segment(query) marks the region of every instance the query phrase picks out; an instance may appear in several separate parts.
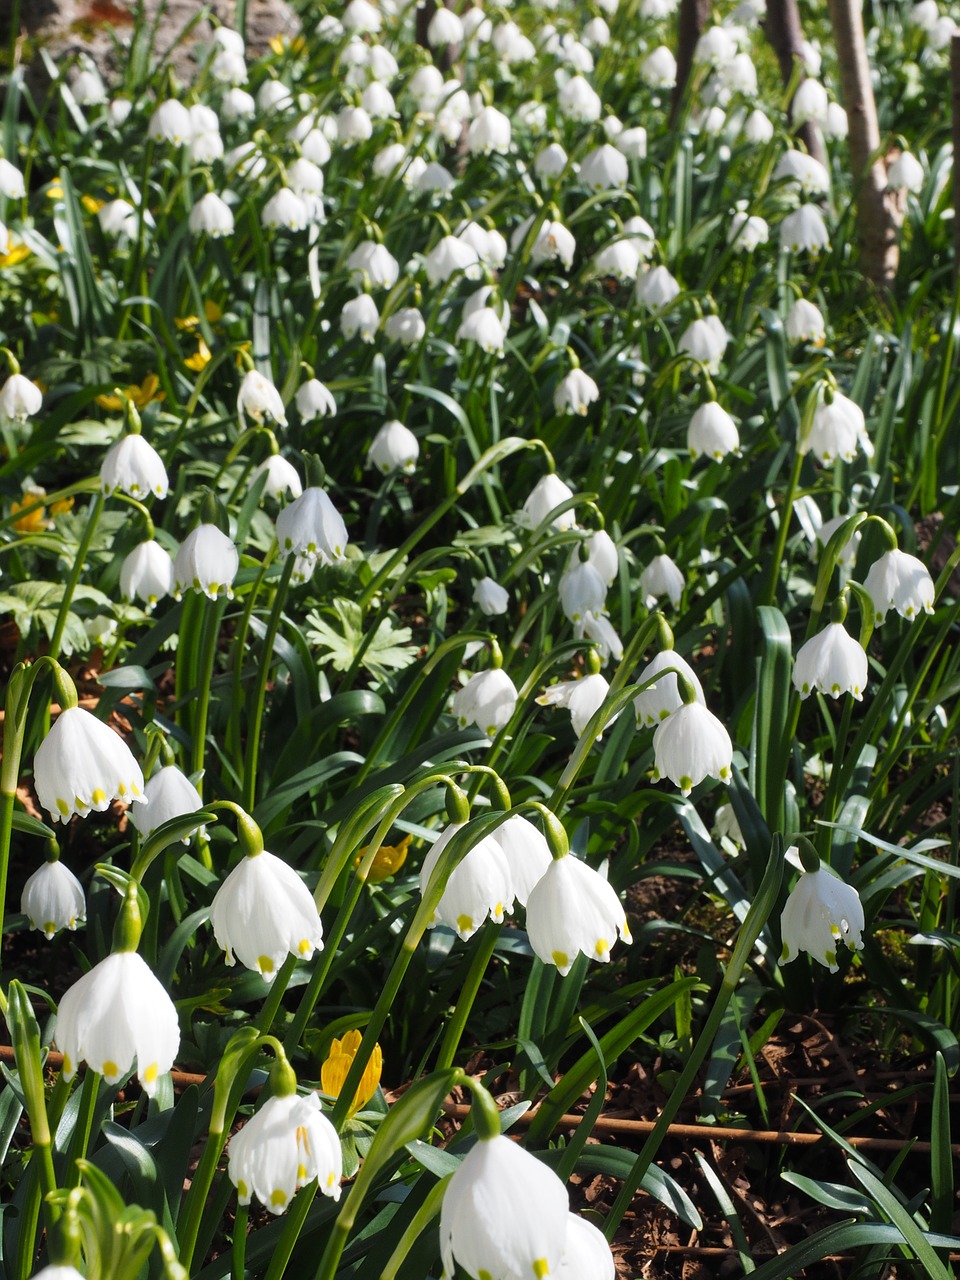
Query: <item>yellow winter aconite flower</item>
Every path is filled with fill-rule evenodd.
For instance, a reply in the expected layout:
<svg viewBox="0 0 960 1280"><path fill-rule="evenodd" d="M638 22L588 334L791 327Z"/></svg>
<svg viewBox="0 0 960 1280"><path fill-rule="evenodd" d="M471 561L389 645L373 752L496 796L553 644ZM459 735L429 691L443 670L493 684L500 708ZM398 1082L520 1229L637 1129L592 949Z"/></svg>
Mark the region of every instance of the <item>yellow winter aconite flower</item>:
<svg viewBox="0 0 960 1280"><path fill-rule="evenodd" d="M395 846L383 845L378 849L368 873L368 880L372 883L379 883L396 873L404 864L412 837L409 833ZM354 866L359 867L370 847L365 845L358 853L354 861Z"/></svg>
<svg viewBox="0 0 960 1280"><path fill-rule="evenodd" d="M49 184L46 192L47 198L51 200L63 199L63 188L59 181L54 181Z"/></svg>
<svg viewBox="0 0 960 1280"><path fill-rule="evenodd" d="M153 400L162 401L165 397L165 392L159 389L159 379L156 374L150 373L144 379L141 385L132 384L123 389L123 394L140 410ZM96 397L96 403L101 407L110 411L122 411L124 402L122 396L118 393L101 395Z"/></svg>
<svg viewBox="0 0 960 1280"><path fill-rule="evenodd" d="M52 527L52 521L46 517L44 501L46 493L42 488L24 489L20 502L14 501L11 505L11 515L16 516L18 512L26 512L19 519L14 520L13 527L18 533L27 534L43 531Z"/></svg>
<svg viewBox="0 0 960 1280"><path fill-rule="evenodd" d="M81 203L86 211L95 216L101 209L105 207L106 201L88 194L81 196ZM59 193L62 197L62 188Z"/></svg>
<svg viewBox="0 0 960 1280"><path fill-rule="evenodd" d="M361 1032L355 1029L347 1032L341 1039L333 1039L328 1056L321 1066L321 1088L324 1093L332 1097L339 1096L362 1040ZM380 1081L382 1070L382 1052L380 1046L376 1044L365 1068L348 1113L351 1117L366 1104L375 1093Z"/></svg>
<svg viewBox="0 0 960 1280"><path fill-rule="evenodd" d="M217 323L222 317L223 313L221 308L212 300L208 299L204 303L204 314L207 321L212 324ZM199 317L195 315L175 318L175 324L178 329L185 331L189 331L198 327L200 323Z"/></svg>
<svg viewBox="0 0 960 1280"><path fill-rule="evenodd" d="M185 358L184 365L192 371L198 373L202 371L210 361L212 357L210 350L203 339L199 337L197 352L192 356Z"/></svg>

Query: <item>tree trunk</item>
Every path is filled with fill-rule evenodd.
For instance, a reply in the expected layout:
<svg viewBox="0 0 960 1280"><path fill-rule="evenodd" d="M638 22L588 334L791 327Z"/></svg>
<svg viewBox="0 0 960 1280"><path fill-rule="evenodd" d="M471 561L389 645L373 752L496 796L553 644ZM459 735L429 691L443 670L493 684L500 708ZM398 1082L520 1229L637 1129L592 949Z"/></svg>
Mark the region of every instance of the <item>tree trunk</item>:
<svg viewBox="0 0 960 1280"><path fill-rule="evenodd" d="M828 0L836 43L844 104L849 122L849 147L853 174L857 183L857 220L860 245L860 264L863 274L880 288L888 288L895 280L898 263L898 233L901 217L895 197L886 191L887 180L886 165L879 153L880 136L859 0Z"/></svg>
<svg viewBox="0 0 960 1280"><path fill-rule="evenodd" d="M681 0L678 23L677 79L673 95L670 122L674 125L679 117L686 87L692 70L694 52L697 42L702 34L711 15L711 0Z"/></svg>
<svg viewBox="0 0 960 1280"><path fill-rule="evenodd" d="M800 79L804 78L803 35L796 0L768 0L765 27L767 37L777 56L780 66L782 79L785 87L789 86L793 78L798 60L801 68ZM796 131L796 135L803 143L808 154L825 165L826 157L822 136L813 121L806 121Z"/></svg>

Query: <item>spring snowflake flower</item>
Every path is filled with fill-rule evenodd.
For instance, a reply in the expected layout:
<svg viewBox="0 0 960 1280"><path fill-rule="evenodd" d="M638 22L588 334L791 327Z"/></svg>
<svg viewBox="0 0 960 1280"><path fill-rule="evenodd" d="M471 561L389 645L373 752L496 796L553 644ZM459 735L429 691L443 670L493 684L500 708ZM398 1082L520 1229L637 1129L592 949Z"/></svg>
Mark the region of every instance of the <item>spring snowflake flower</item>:
<svg viewBox="0 0 960 1280"><path fill-rule="evenodd" d="M805 196L814 196L828 193L830 188L829 173L822 163L806 153L795 149L789 149L781 157L774 170L773 181L786 180L797 183Z"/></svg>
<svg viewBox="0 0 960 1280"><path fill-rule="evenodd" d="M190 159L197 164L208 164L222 157L225 151L219 129L219 120L212 108L202 104L195 104L189 108L191 132L189 144Z"/></svg>
<svg viewBox="0 0 960 1280"><path fill-rule="evenodd" d="M651 311L659 311L674 301L681 291L679 283L666 267L661 265L648 270L638 277L636 288L636 299L639 304Z"/></svg>
<svg viewBox="0 0 960 1280"><path fill-rule="evenodd" d="M509 118L493 106L485 106L471 122L467 132L466 145L468 152L474 155L505 154L509 151L511 143L511 127ZM438 9L437 14L451 11Z"/></svg>
<svg viewBox="0 0 960 1280"><path fill-rule="evenodd" d="M685 797L706 777L713 777L725 783L731 779L732 745L727 729L703 704L696 701L680 706L659 723L655 730L653 742L656 774L660 777L667 777L677 785Z"/></svg>
<svg viewBox="0 0 960 1280"><path fill-rule="evenodd" d="M616 1280L616 1267L610 1247L601 1231L596 1226L572 1212L569 1216L565 1251L555 1280Z"/></svg>
<svg viewBox="0 0 960 1280"><path fill-rule="evenodd" d="M775 131L772 122L762 110L755 108L746 119L743 125L743 133L746 140L756 146L764 145L772 139Z"/></svg>
<svg viewBox="0 0 960 1280"><path fill-rule="evenodd" d="M468 222L457 231L457 238L470 245L476 252L480 263L494 270L500 270L505 264L507 253L507 243L503 236L495 229L489 230L474 222Z"/></svg>
<svg viewBox="0 0 960 1280"><path fill-rule="evenodd" d="M914 194L918 194L922 189L924 181L924 172L922 164L909 151L903 151L891 162L887 174L887 189L904 189Z"/></svg>
<svg viewBox="0 0 960 1280"><path fill-rule="evenodd" d="M862 537L861 530L856 530L843 546L838 557L838 563L851 570L855 565ZM847 515L839 515L823 522L816 530L816 543L824 549L837 529L850 517Z"/></svg>
<svg viewBox="0 0 960 1280"><path fill-rule="evenodd" d="M557 506L574 496L572 490L553 472L542 478L528 496L516 518L521 526L528 529L536 529ZM557 516L552 522L552 527L562 531L573 528L576 522L574 510L568 510Z"/></svg>
<svg viewBox="0 0 960 1280"><path fill-rule="evenodd" d="M319 915L311 892L293 868L271 853L264 851L245 856L223 882L212 901L210 917L217 943L224 950L226 964L233 965L238 958L247 968L259 972L267 983L272 982L280 966L289 954L308 961L316 950L322 949L322 929Z"/></svg>
<svg viewBox="0 0 960 1280"><path fill-rule="evenodd" d="M143 775L129 748L120 736L90 712L73 706L62 711L37 750L34 760L34 781L41 805L48 810L54 822L67 822L75 812L84 816L92 810L105 811L113 800L145 802Z"/></svg>
<svg viewBox="0 0 960 1280"><path fill-rule="evenodd" d="M464 308L464 315L456 334L456 341L474 341L487 354L503 355L506 332L498 312L493 307L480 307L468 312Z"/></svg>
<svg viewBox="0 0 960 1280"><path fill-rule="evenodd" d="M279 391L271 381L256 370L251 369L246 372L240 386L237 399L237 411L241 418L245 415L262 426L265 417L282 426L287 426L287 421Z"/></svg>
<svg viewBox="0 0 960 1280"><path fill-rule="evenodd" d="M141 499L152 493L159 499L166 498L168 490L168 479L166 470L160 455L140 434L129 434L124 436L111 447L102 462L99 475L102 494L111 495L119 489L132 497Z"/></svg>
<svg viewBox="0 0 960 1280"><path fill-rule="evenodd" d="M581 162L580 179L583 184L595 191L603 191L616 188L621 189L626 187L629 174L627 158L623 151L609 144L605 144L588 153Z"/></svg>
<svg viewBox="0 0 960 1280"><path fill-rule="evenodd" d="M444 237L425 255L424 264L428 279L432 285L444 284L460 271L472 280L481 279L482 273L479 256L475 248L456 236L449 235Z"/></svg>
<svg viewBox="0 0 960 1280"><path fill-rule="evenodd" d="M456 1264L475 1280L530 1280L555 1276L566 1246L569 1213L567 1193L563 1183L550 1168L502 1135L477 1141L451 1177L443 1196L440 1219L440 1245L445 1277L453 1276Z"/></svg>
<svg viewBox="0 0 960 1280"><path fill-rule="evenodd" d="M8 422L23 424L30 417L34 417L41 409L43 396L39 386L17 372L9 377L0 391L0 418Z"/></svg>
<svg viewBox="0 0 960 1280"><path fill-rule="evenodd" d="M672 559L667 554L661 554L654 557L642 572L640 579L640 588L648 608L652 608L659 597L666 595L674 609L679 606L685 584L682 572Z"/></svg>
<svg viewBox="0 0 960 1280"><path fill-rule="evenodd" d="M169 765L157 770L145 784L144 795L147 805L145 810L130 810L130 820L143 839L147 839L154 831L169 820L202 810L202 798L193 783L175 765ZM201 829L199 825L182 837L182 842L187 845L194 831Z"/></svg>
<svg viewBox="0 0 960 1280"><path fill-rule="evenodd" d="M846 139L849 133L849 119L846 111L839 103L831 101L828 105L826 120L821 128L825 138L839 140Z"/></svg>
<svg viewBox="0 0 960 1280"><path fill-rule="evenodd" d="M928 569L919 559L897 549L890 549L871 565L863 584L874 605L876 626L883 622L889 609L895 609L904 619L913 620L921 612L932 613L935 595L935 585Z"/></svg>
<svg viewBox="0 0 960 1280"><path fill-rule="evenodd" d="M600 97L585 78L581 75L575 75L568 80L559 91L557 100L559 109L564 116L573 121L586 124L598 122L602 112L602 103Z"/></svg>
<svg viewBox="0 0 960 1280"><path fill-rule="evenodd" d="M161 598L174 593L175 587L174 563L168 552L155 540L149 540L140 544L125 557L120 572L120 587L124 599L130 601L136 598L143 602L149 612Z"/></svg>
<svg viewBox="0 0 960 1280"><path fill-rule="evenodd" d="M311 558L324 564L343 559L348 537L344 521L325 491L317 486L310 486L278 515L276 526L277 539L283 553Z"/></svg>
<svg viewBox="0 0 960 1280"><path fill-rule="evenodd" d="M398 341L403 345L409 347L419 344L426 335L426 322L421 312L415 307L403 308L387 317L384 323L384 330L388 339L392 341Z"/></svg>
<svg viewBox="0 0 960 1280"><path fill-rule="evenodd" d="M628 159L643 160L647 154L647 131L642 125L622 129L617 135L614 141L616 148Z"/></svg>
<svg viewBox="0 0 960 1280"><path fill-rule="evenodd" d="M716 66L733 58L737 51L735 40L725 26L714 25L707 28L699 38L695 47L693 57L695 63Z"/></svg>
<svg viewBox="0 0 960 1280"><path fill-rule="evenodd" d="M507 725L516 707L518 693L514 684L506 672L499 668L492 668L474 675L453 695L452 712L461 728L473 723L485 734L492 736Z"/></svg>
<svg viewBox="0 0 960 1280"><path fill-rule="evenodd" d="M372 343L380 322L379 312L375 302L369 294L363 294L345 303L341 311L340 326L344 337L349 339L357 334L364 343Z"/></svg>
<svg viewBox="0 0 960 1280"><path fill-rule="evenodd" d="M302 483L295 467L278 453L270 456L257 466L251 474L250 479L251 487L263 474L266 478L263 493L276 501L288 494L294 500L302 495Z"/></svg>
<svg viewBox="0 0 960 1280"><path fill-rule="evenodd" d="M155 140L161 140L175 146L187 145L191 141L193 128L189 110L177 100L168 99L158 105L151 116L148 126L148 138Z"/></svg>
<svg viewBox="0 0 960 1280"><path fill-rule="evenodd" d="M832 622L801 646L796 655L793 673L793 683L803 699L816 691L838 698L848 691L858 701L862 699L868 678L867 655L858 641L849 635L842 623Z"/></svg>
<svg viewBox="0 0 960 1280"><path fill-rule="evenodd" d="M684 353L704 367L709 373L717 373L726 348L731 337L717 316L711 315L693 321L682 333L677 344L678 352Z"/></svg>
<svg viewBox="0 0 960 1280"><path fill-rule="evenodd" d="M536 700L539 705L555 705L569 710L573 729L578 738L582 735L589 721L602 704L609 691L609 682L601 674L589 674L579 679L562 682L549 686ZM607 723L608 728L617 717L613 717Z"/></svg>
<svg viewBox="0 0 960 1280"><path fill-rule="evenodd" d="M780 964L790 963L802 950L833 972L838 972L837 951L840 941L853 951L863 949L862 934L865 922L863 908L857 891L822 866L817 872L803 872L790 894L781 917L782 954Z"/></svg>
<svg viewBox="0 0 960 1280"><path fill-rule="evenodd" d="M735 420L715 401L709 401L698 408L692 416L687 428L687 445L692 457L697 458L702 454L719 461L729 454L739 454L739 435Z"/></svg>
<svg viewBox="0 0 960 1280"><path fill-rule="evenodd" d="M363 241L355 247L348 257L346 265L352 276L354 283L375 288L392 288L398 279L399 271L399 264L394 256L383 245L373 241Z"/></svg>
<svg viewBox="0 0 960 1280"><path fill-rule="evenodd" d="M788 340L793 343L807 343L817 346L823 345L826 337L825 319L816 304L800 297L793 304L787 314L784 325Z"/></svg>
<svg viewBox="0 0 960 1280"><path fill-rule="evenodd" d="M663 650L654 657L639 674L636 683L643 683L662 672L667 674L641 691L633 701L638 725L655 726L683 705L683 700L679 691L676 672L683 674L693 687L696 701L705 706L705 700L700 682L694 670L685 659L673 650Z"/></svg>
<svg viewBox="0 0 960 1280"><path fill-rule="evenodd" d="M463 941L468 941L489 916L496 923L501 922L505 914L511 910L515 894L509 863L501 845L488 835L475 845L450 873L430 925L444 923L455 930ZM421 896L425 893L444 848L464 824L451 823L445 828L426 855L420 872L419 881Z"/></svg>
<svg viewBox="0 0 960 1280"><path fill-rule="evenodd" d="M579 638L586 638L596 643L602 666L606 665L612 658L619 662L623 655L623 648L621 639L610 621L606 616L587 611L576 626Z"/></svg>
<svg viewBox="0 0 960 1280"><path fill-rule="evenodd" d="M560 381L555 389L553 399L555 409L558 413L586 415L589 405L598 400L600 393L596 382L580 368L574 368Z"/></svg>
<svg viewBox="0 0 960 1280"><path fill-rule="evenodd" d="M302 422L307 423L319 418L336 415L337 409L336 399L324 383L315 378L311 378L299 387L295 397L295 403Z"/></svg>
<svg viewBox="0 0 960 1280"><path fill-rule="evenodd" d="M784 218L780 227L780 242L783 249L792 252L806 252L816 256L822 250L829 250L830 246L829 234L821 212L817 205L804 204Z"/></svg>
<svg viewBox="0 0 960 1280"><path fill-rule="evenodd" d="M737 210L731 219L728 234L728 242L735 252L752 252L762 244L768 243L769 229L766 220L756 215L750 215L744 210Z"/></svg>
<svg viewBox="0 0 960 1280"><path fill-rule="evenodd" d="M206 595L215 600L221 593L232 599L232 584L239 567L239 553L231 539L212 524L201 524L186 537L177 552L174 562L175 595L179 598L183 591L191 588Z"/></svg>
<svg viewBox="0 0 960 1280"><path fill-rule="evenodd" d="M307 203L289 187L283 186L264 205L261 215L261 223L266 228L274 230L284 229L293 232L303 231L310 221Z"/></svg>
<svg viewBox="0 0 960 1280"><path fill-rule="evenodd" d="M46 862L26 880L22 893L20 910L28 919L32 928L42 931L49 941L61 929L75 930L86 917L86 908L83 888L76 876L59 860Z"/></svg>
<svg viewBox="0 0 960 1280"><path fill-rule="evenodd" d="M428 45L432 48L436 48L446 45L456 45L462 43L464 36L464 27L461 18L451 10L441 7L435 12L428 25L427 32Z"/></svg>
<svg viewBox="0 0 960 1280"><path fill-rule="evenodd" d="M155 1095L159 1077L170 1071L179 1048L180 1034L177 1011L169 995L142 958L134 951L118 951L106 957L75 982L64 995L58 1008L55 1041L63 1056L63 1079L72 1081L80 1062L85 1061L90 1069L102 1074L107 1084L115 1084L130 1070L136 1058L138 1079L149 1098Z"/></svg>
<svg viewBox="0 0 960 1280"><path fill-rule="evenodd" d="M623 906L610 884L595 870L570 854L552 861L544 875L531 891L527 904L527 930L531 948L544 963L555 965L562 976L566 976L579 953L604 963L610 960L610 949L618 934L626 944L632 941Z"/></svg>
<svg viewBox="0 0 960 1280"><path fill-rule="evenodd" d="M578 623L586 613L600 614L604 612L607 584L597 567L588 560L584 561L574 557L569 567L561 575L558 593L565 616L573 623Z"/></svg>
<svg viewBox="0 0 960 1280"><path fill-rule="evenodd" d="M234 230L234 216L228 204L217 193L209 192L196 202L190 212L188 220L189 230L195 235L205 233L213 239L218 239L231 234Z"/></svg>
<svg viewBox="0 0 960 1280"><path fill-rule="evenodd" d="M385 476L397 470L409 473L414 471L419 454L419 443L415 435L401 422L394 420L386 423L380 428L368 449L366 463L368 467L374 467Z"/></svg>
<svg viewBox="0 0 960 1280"><path fill-rule="evenodd" d="M794 127L799 127L808 121L821 127L827 123L829 101L826 88L817 80L808 76L798 85L790 106L790 113Z"/></svg>
<svg viewBox="0 0 960 1280"><path fill-rule="evenodd" d="M867 438L863 411L855 402L839 392L835 392L831 402L822 404L815 411L809 433L799 444L801 453L813 452L822 465L830 465L839 457L846 461L853 461L858 445L867 446L866 451L872 452Z"/></svg>
<svg viewBox="0 0 960 1280"><path fill-rule="evenodd" d="M485 577L476 582L474 587L473 598L475 604L485 616L498 616L507 612L510 598L509 592L490 577Z"/></svg>
<svg viewBox="0 0 960 1280"><path fill-rule="evenodd" d="M322 1193L336 1201L341 1195L342 1153L338 1134L322 1110L316 1093L305 1094L272 1095L230 1141L228 1155L228 1176L238 1190L238 1200L241 1205L249 1204L253 1195L273 1214L282 1213L298 1189L316 1178Z"/></svg>
<svg viewBox="0 0 960 1280"><path fill-rule="evenodd" d="M559 143L554 142L549 144L538 152L533 163L534 171L539 178L548 180L557 177L564 172L568 163L568 154Z"/></svg>
<svg viewBox="0 0 960 1280"><path fill-rule="evenodd" d="M675 88L677 79L677 62L673 53L665 44L656 48L643 59L639 67L640 79L651 88L664 90Z"/></svg>
<svg viewBox="0 0 960 1280"><path fill-rule="evenodd" d="M350 148L368 140L373 134L373 125L369 113L361 106L348 106L341 109L337 117L337 138L343 148Z"/></svg>
<svg viewBox="0 0 960 1280"><path fill-rule="evenodd" d="M510 872L514 897L517 904L525 907L532 889L547 870L552 859L546 839L534 824L521 815L513 815L494 831L491 837L500 847L506 858Z"/></svg>

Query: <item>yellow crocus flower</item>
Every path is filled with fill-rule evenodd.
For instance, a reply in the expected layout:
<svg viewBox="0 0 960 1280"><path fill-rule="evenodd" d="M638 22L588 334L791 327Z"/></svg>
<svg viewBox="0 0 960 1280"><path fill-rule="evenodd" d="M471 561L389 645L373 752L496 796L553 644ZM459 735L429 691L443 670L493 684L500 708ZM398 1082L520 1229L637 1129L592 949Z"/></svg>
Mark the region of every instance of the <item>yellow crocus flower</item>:
<svg viewBox="0 0 960 1280"><path fill-rule="evenodd" d="M321 1087L324 1093L332 1097L339 1096L362 1040L361 1032L355 1029L349 1031L340 1039L333 1039L328 1056L321 1066ZM372 1098L379 1084L382 1071L382 1052L380 1046L376 1044L365 1068L348 1113L351 1117Z"/></svg>
<svg viewBox="0 0 960 1280"><path fill-rule="evenodd" d="M375 884L381 882L394 874L402 867L405 862L412 837L409 833L395 846L383 845L379 848L370 867L368 874L368 881ZM364 846L358 853L354 862L354 867L359 867L364 857L369 850L369 846Z"/></svg>

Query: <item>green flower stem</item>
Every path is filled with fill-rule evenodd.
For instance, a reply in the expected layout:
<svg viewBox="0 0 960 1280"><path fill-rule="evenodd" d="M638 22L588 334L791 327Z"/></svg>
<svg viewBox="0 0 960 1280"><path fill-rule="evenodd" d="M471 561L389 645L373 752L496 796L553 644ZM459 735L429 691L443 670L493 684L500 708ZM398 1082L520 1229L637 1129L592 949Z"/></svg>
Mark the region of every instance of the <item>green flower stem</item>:
<svg viewBox="0 0 960 1280"><path fill-rule="evenodd" d="M245 1257L249 1209L249 1205L238 1205L234 1224L233 1237L231 1272L232 1280L244 1280L245 1272Z"/></svg>
<svg viewBox="0 0 960 1280"><path fill-rule="evenodd" d="M604 1224L604 1234L611 1239L630 1205L662 1143L669 1127L683 1102L689 1097L698 1071L713 1046L727 1007L736 989L753 947L777 901L783 867L782 836L774 836L766 870L753 903L742 926L713 1007L653 1130L644 1144Z"/></svg>
<svg viewBox="0 0 960 1280"><path fill-rule="evenodd" d="M781 567L784 556L800 474L805 455L800 452L798 440L794 447L794 454L783 504L781 509L779 526L770 565L770 576L759 604L773 605L776 599Z"/></svg>
<svg viewBox="0 0 960 1280"><path fill-rule="evenodd" d="M175 696L176 720L178 727L186 729L189 712L189 702L197 683L197 654L202 628L202 600L196 591L188 590L183 598L181 612L175 667Z"/></svg>
<svg viewBox="0 0 960 1280"><path fill-rule="evenodd" d="M288 555L285 560L279 582L276 588L263 645L247 738L247 749L244 770L244 806L251 811L256 803L256 777L267 684L270 670L274 644L279 628L294 565L294 556Z"/></svg>
<svg viewBox="0 0 960 1280"><path fill-rule="evenodd" d="M243 686L244 660L247 654L247 640L251 620L258 597L273 560L276 549L275 542L260 567L258 574L246 594L244 608L235 633L233 651L233 674L230 713L226 731L227 750L231 757L239 776L243 767L243 751L241 733L241 721L244 707Z"/></svg>
<svg viewBox="0 0 960 1280"><path fill-rule="evenodd" d="M75 591L104 506L104 495L98 491L89 507L87 522L66 584L50 642L49 652L55 658L59 657L62 641Z"/></svg>
<svg viewBox="0 0 960 1280"><path fill-rule="evenodd" d="M86 1158L90 1141L100 1079L100 1075L88 1067L85 1073L81 1088L78 1114L72 1133L68 1156L68 1168L65 1187L70 1188L79 1186L81 1178L81 1167L78 1162Z"/></svg>
<svg viewBox="0 0 960 1280"><path fill-rule="evenodd" d="M465 1027L489 963L492 958L503 926L487 921L482 930L479 943L474 950L466 978L452 1014L448 1019L436 1066L439 1071L451 1067L458 1051Z"/></svg>
<svg viewBox="0 0 960 1280"><path fill-rule="evenodd" d="M366 1028L360 1045L340 1092L330 1118L338 1132L347 1118L350 1105L414 954L433 917L452 871L476 844L502 821L503 815L499 813L473 820L451 838L443 852L417 908Z"/></svg>
<svg viewBox="0 0 960 1280"><path fill-rule="evenodd" d="M206 616L202 644L201 662L198 674L197 696L193 730L193 753L192 770L199 773L204 767L207 725L212 681L221 623L226 606L226 599L219 596L210 609L205 610ZM201 776L197 781L197 790L202 796L203 780Z"/></svg>
<svg viewBox="0 0 960 1280"><path fill-rule="evenodd" d="M314 1179L298 1192L292 1205L285 1215L284 1229L279 1242L273 1251L264 1280L282 1280L286 1272L287 1265L317 1194L318 1180Z"/></svg>
<svg viewBox="0 0 960 1280"><path fill-rule="evenodd" d="M4 919L6 897L6 889L8 873L13 818L16 800L16 794L3 789L0 793L0 929Z"/></svg>
<svg viewBox="0 0 960 1280"><path fill-rule="evenodd" d="M297 958L289 953L277 973L262 1007L258 1021L258 1026L261 1033L265 1035L269 1034L292 975L296 966Z"/></svg>
<svg viewBox="0 0 960 1280"><path fill-rule="evenodd" d="M423 1202L399 1239L389 1259L381 1271L380 1280L396 1280L398 1273L410 1250L440 1211L444 1194L451 1174L432 1185Z"/></svg>

